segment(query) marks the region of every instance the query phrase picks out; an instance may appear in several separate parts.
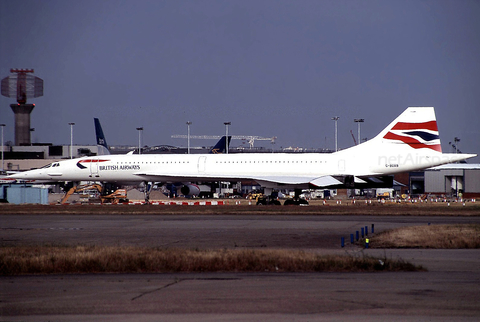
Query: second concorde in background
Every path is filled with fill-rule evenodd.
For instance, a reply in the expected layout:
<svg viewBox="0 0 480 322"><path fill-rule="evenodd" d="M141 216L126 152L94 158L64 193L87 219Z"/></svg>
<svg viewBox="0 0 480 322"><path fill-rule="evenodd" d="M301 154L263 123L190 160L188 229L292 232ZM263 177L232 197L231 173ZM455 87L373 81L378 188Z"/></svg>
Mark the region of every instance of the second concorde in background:
<svg viewBox="0 0 480 322"><path fill-rule="evenodd" d="M145 154L109 155L79 158L52 163L42 168L15 174L11 178L30 180L87 181L110 182L116 183L129 182L155 182L166 183L187 181L192 182L204 182L254 180L267 191L274 189L295 189L297 197L302 189L315 188L335 188L339 187L352 188L364 186L370 182L370 178L388 176L396 173L413 171L463 160L476 156L476 154L452 154L442 153L434 107L409 107L374 138L368 141L344 150L329 154L321 153L304 153L300 154L278 153L212 154Z"/></svg>

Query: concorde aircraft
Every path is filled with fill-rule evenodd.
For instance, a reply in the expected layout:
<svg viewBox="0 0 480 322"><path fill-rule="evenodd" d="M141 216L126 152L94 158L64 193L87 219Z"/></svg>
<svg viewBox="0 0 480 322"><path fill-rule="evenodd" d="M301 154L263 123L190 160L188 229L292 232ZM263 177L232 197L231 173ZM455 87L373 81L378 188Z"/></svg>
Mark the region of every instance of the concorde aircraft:
<svg viewBox="0 0 480 322"><path fill-rule="evenodd" d="M418 170L475 157L475 154L442 154L434 107L409 107L374 138L363 143L344 150L329 154L319 153L292 154L284 153L273 154L259 153L233 154L190 154L110 155L73 159L52 163L42 168L15 174L10 177L23 180L32 179L40 180L47 179L55 179L59 181L144 182L204 182L254 180L268 191L275 189L295 189L296 193L294 204L305 203L297 198L302 189L315 188L356 187L366 183L372 178L386 176L397 173Z"/></svg>

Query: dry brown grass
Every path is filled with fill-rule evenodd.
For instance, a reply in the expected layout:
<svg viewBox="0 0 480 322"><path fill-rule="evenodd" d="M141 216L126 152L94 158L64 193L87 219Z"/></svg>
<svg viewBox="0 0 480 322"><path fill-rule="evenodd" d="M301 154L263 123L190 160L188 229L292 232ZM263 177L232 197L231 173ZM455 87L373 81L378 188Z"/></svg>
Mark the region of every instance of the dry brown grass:
<svg viewBox="0 0 480 322"><path fill-rule="evenodd" d="M17 246L19 247L0 247L0 275L40 274L89 273L146 273L181 272L327 272L397 271L410 271L423 270L423 268L400 260L378 259L366 256L357 257L353 256L320 256L309 252L289 250L197 250L126 247L72 246Z"/></svg>
<svg viewBox="0 0 480 322"><path fill-rule="evenodd" d="M367 204L363 201L358 201L354 204L344 200L342 204L338 205L332 199L323 206L323 201L317 200L310 201L310 206L305 207L291 206L264 206L248 205L248 201L240 200L242 205L235 205L233 200L229 200L230 205L212 206L186 206L172 205L168 206L160 205L44 205L26 205L0 204L0 215L9 215L13 214L24 215L44 214L53 215L178 215L364 215L395 216L399 215L408 216L480 216L480 202L475 203L469 202L464 206L460 203L453 203L449 206L445 203L405 203L399 204L391 203L381 204L374 202Z"/></svg>
<svg viewBox="0 0 480 322"><path fill-rule="evenodd" d="M480 248L480 224L466 224L464 225L458 224L456 225L435 225L407 227L397 229L384 232L370 239L370 247L377 248L425 248L448 249L473 248Z"/></svg>

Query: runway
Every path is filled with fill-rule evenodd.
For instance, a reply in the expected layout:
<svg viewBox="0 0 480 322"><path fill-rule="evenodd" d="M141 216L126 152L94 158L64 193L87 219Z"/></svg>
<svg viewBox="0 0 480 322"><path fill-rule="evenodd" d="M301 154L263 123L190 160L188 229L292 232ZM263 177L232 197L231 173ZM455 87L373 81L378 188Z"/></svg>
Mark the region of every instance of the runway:
<svg viewBox="0 0 480 322"><path fill-rule="evenodd" d="M478 320L480 313L480 250L364 249L351 245L341 248L340 239L361 228L373 224L376 232L404 226L449 223L480 223L480 217L420 216L386 216L244 215L15 215L1 214L1 245L65 244L128 245L192 248L283 248L302 249L323 253L347 253L353 256L376 255L382 258L400 258L426 267L429 272L401 273L337 273L295 274L273 273L137 274L70 275L1 277L0 320L20 320L27 321L50 320L66 321L87 320L105 321L114 320L147 321L223 320L236 321L267 320L274 321L344 320L353 318L360 321L409 320Z"/></svg>
<svg viewBox="0 0 480 322"><path fill-rule="evenodd" d="M304 215L196 215L192 214L158 215L68 215L61 214L49 215L5 215L0 216L1 220L0 229L2 233L0 243L6 245L64 244L68 245L85 244L103 245L199 248L203 249L244 247L253 248L265 248L320 249L340 250L340 237L349 238L350 234L366 226L374 225L376 233L389 229L413 225L461 223L480 223L480 216L461 217L439 216L360 216L338 215L334 216Z"/></svg>

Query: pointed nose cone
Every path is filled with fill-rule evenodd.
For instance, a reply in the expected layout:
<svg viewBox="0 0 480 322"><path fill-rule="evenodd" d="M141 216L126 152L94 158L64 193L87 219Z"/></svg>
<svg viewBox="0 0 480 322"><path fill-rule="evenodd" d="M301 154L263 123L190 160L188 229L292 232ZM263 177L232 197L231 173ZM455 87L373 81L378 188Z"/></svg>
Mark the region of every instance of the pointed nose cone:
<svg viewBox="0 0 480 322"><path fill-rule="evenodd" d="M43 179L44 173L45 172L41 169L36 169L38 170L31 170L23 172L16 173L9 176L7 177L21 180L36 180Z"/></svg>

